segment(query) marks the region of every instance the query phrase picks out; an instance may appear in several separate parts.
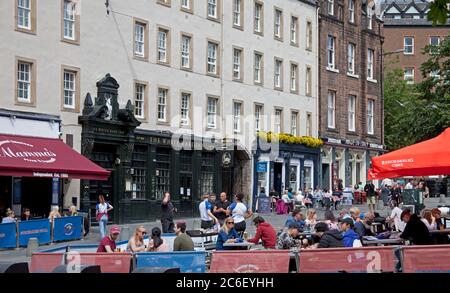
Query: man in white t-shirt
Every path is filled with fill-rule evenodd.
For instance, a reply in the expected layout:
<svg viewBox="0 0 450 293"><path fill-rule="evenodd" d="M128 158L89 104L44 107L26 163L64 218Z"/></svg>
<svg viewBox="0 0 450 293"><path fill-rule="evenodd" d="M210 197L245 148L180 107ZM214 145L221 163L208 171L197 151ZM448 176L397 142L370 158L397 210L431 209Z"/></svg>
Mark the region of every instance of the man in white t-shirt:
<svg viewBox="0 0 450 293"><path fill-rule="evenodd" d="M409 178L408 182L404 188L405 189L414 189L413 183L411 178L410 180Z"/></svg>
<svg viewBox="0 0 450 293"><path fill-rule="evenodd" d="M388 219L391 223L393 220L395 227L396 231L398 231L403 232L406 224L401 220L401 215L403 211L397 206L395 206L392 211L390 216Z"/></svg>
<svg viewBox="0 0 450 293"><path fill-rule="evenodd" d="M208 229L213 228L214 224L218 223L218 219L212 214L213 207L210 201L209 200L209 194L204 194L203 196L203 200L199 205L199 210L201 218L201 228L204 229Z"/></svg>

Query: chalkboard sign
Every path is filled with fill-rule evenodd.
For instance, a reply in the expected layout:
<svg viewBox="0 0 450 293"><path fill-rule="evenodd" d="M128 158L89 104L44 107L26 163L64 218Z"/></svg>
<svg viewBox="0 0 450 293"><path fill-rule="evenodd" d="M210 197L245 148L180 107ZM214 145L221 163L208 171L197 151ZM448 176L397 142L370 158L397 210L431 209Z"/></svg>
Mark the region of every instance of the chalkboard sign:
<svg viewBox="0 0 450 293"><path fill-rule="evenodd" d="M267 214L271 213L271 198L269 197L262 197L258 198L258 213L261 214Z"/></svg>

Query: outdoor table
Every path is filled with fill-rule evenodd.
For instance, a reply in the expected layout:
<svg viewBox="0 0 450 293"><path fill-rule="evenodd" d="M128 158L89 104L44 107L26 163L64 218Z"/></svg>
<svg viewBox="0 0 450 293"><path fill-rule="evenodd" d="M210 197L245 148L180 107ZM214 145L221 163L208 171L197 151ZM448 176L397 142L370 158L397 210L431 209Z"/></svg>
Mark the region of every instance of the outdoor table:
<svg viewBox="0 0 450 293"><path fill-rule="evenodd" d="M379 239L376 239L376 240L371 237L367 239L368 238L364 237L362 239L362 244L365 246L377 246L396 245L401 245L405 243L404 239L400 238Z"/></svg>
<svg viewBox="0 0 450 293"><path fill-rule="evenodd" d="M430 231L430 234L450 234L450 229L446 229L442 230L436 230Z"/></svg>
<svg viewBox="0 0 450 293"><path fill-rule="evenodd" d="M217 236L219 234L218 231L198 230L189 230L185 232L192 238L201 238L201 242L203 250L204 249L206 249L205 244L209 244L213 243L214 245L211 245L210 249L216 248L215 247L215 244L212 238L213 236Z"/></svg>
<svg viewBox="0 0 450 293"><path fill-rule="evenodd" d="M226 247L234 247L238 249L247 250L249 250L251 246L252 246L256 245L254 243L243 241L245 242L235 243L224 243L223 246Z"/></svg>

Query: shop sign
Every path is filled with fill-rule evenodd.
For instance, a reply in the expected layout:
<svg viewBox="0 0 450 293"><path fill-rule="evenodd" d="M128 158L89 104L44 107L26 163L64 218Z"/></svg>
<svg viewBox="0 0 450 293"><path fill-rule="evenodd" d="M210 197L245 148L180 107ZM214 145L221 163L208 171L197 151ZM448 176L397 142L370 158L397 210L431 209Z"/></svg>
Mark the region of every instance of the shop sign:
<svg viewBox="0 0 450 293"><path fill-rule="evenodd" d="M267 172L267 162L258 162L257 165L257 172Z"/></svg>
<svg viewBox="0 0 450 293"><path fill-rule="evenodd" d="M26 162L36 163L49 164L56 162L56 155L53 151L46 148L37 149L34 145L20 141L10 140L0 141L0 157L17 159L18 160L22 160Z"/></svg>

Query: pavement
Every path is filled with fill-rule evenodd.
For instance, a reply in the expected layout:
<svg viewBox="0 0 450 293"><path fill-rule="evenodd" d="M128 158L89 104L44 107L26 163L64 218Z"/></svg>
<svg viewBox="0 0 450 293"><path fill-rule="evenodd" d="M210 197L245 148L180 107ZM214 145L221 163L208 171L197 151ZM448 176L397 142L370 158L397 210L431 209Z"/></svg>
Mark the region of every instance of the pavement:
<svg viewBox="0 0 450 293"><path fill-rule="evenodd" d="M42 250L70 244L98 244L100 240L99 228L96 226L91 228L90 233L82 240L66 242L55 243L40 246L38 250ZM26 248L17 248L15 249L0 249L0 262L28 262L32 259L26 256ZM154 227L161 227L161 223L157 221L155 222L137 223L121 225L122 231L120 240L128 240L133 234L137 226L144 225L149 232ZM270 214L260 215L278 231L282 229L287 218L287 215L278 215L274 213ZM438 207L438 205L450 205L450 198L446 198L446 203L441 203L439 198L429 198L424 201L426 208L431 208ZM200 218L188 218L186 219L175 219L175 221L182 220L186 222L188 230L200 228ZM247 221L247 231L250 237L255 234L256 228L250 218ZM381 216L386 217L390 215L391 209L385 206L383 209L377 209L377 211ZM368 212L368 206L365 204L361 205L353 205L360 209L362 213ZM317 212L318 220L323 219L324 215L324 209L318 209ZM337 217L340 209L348 207L338 207L338 211L334 211L335 216Z"/></svg>

